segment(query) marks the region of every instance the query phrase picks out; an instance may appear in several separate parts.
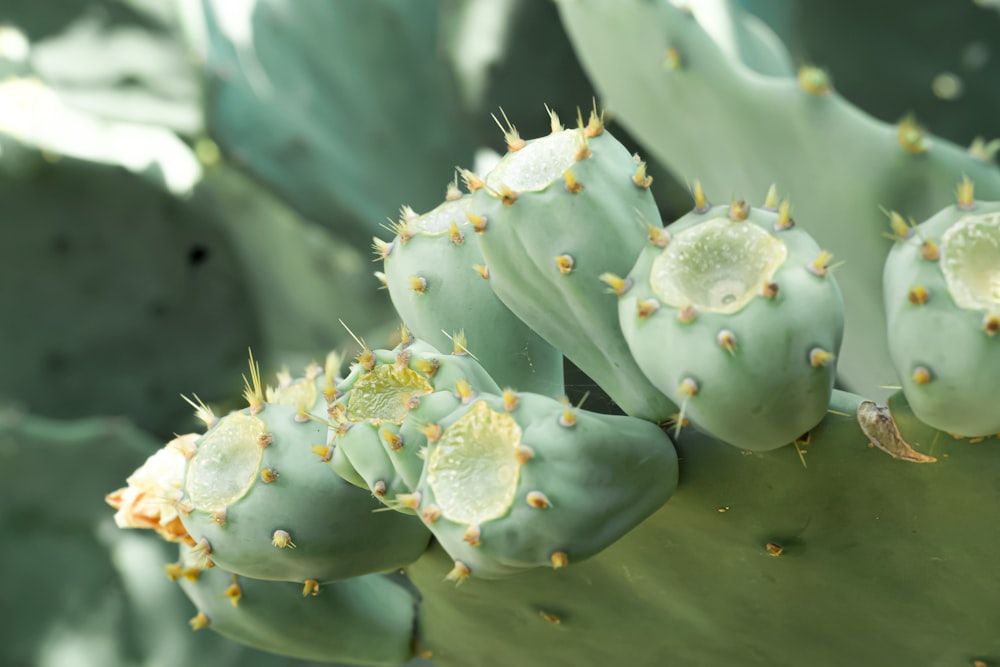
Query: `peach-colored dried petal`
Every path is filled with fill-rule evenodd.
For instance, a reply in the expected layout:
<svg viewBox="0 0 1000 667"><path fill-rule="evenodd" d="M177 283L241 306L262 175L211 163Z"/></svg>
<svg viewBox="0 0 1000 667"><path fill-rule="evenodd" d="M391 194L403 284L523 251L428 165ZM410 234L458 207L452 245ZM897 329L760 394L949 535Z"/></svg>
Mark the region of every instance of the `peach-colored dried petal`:
<svg viewBox="0 0 1000 667"><path fill-rule="evenodd" d="M186 459L190 456L199 434L187 434L172 440L153 455L127 479L128 486L108 494L106 501L117 510L114 518L117 525L122 528L152 529L169 541L176 542L180 541L191 542L180 520L177 507L183 496L182 485Z"/></svg>

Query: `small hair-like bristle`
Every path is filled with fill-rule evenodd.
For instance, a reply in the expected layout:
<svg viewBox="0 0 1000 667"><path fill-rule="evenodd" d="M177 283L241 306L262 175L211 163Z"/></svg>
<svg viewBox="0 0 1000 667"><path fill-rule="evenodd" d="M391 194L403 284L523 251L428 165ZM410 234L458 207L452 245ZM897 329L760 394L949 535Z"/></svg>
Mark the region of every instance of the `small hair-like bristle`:
<svg viewBox="0 0 1000 667"><path fill-rule="evenodd" d="M763 206L764 209L772 210L776 210L780 202L776 186L776 184L771 184L767 192Z"/></svg>
<svg viewBox="0 0 1000 667"><path fill-rule="evenodd" d="M701 182L695 179L692 189L692 195L694 199L694 210L698 213L703 213L709 210L711 206L704 192Z"/></svg>
<svg viewBox="0 0 1000 667"><path fill-rule="evenodd" d="M459 167L455 167L458 174L462 179L467 189L470 193L474 192L485 187L485 182L472 171Z"/></svg>
<svg viewBox="0 0 1000 667"><path fill-rule="evenodd" d="M502 397L504 408L507 412L513 412L518 407L520 400L519 395L513 389L507 388L502 391Z"/></svg>
<svg viewBox="0 0 1000 667"><path fill-rule="evenodd" d="M808 270L815 275L821 277L825 276L828 272L830 263L833 257L832 253L825 250L822 250L815 260L807 266Z"/></svg>
<svg viewBox="0 0 1000 667"><path fill-rule="evenodd" d="M632 177L633 184L642 189L648 189L651 185L653 181L653 177L647 174L646 162L639 159L638 154L637 153L634 157L637 163L637 167Z"/></svg>
<svg viewBox="0 0 1000 667"><path fill-rule="evenodd" d="M974 184L967 176L963 175L962 182L957 186L956 199L958 208L965 210L971 210L975 208L974 189Z"/></svg>
<svg viewBox="0 0 1000 667"><path fill-rule="evenodd" d="M528 505L537 509L547 509L551 507L551 503L547 496L543 492L535 490L527 493L525 499Z"/></svg>
<svg viewBox="0 0 1000 667"><path fill-rule="evenodd" d="M729 219L732 221L737 222L745 221L749 215L750 207L748 203L744 200L738 200L734 199L731 203L728 212Z"/></svg>
<svg viewBox="0 0 1000 667"><path fill-rule="evenodd" d="M243 397L247 402L249 406L251 414L255 414L259 412L263 409L265 401L261 381L260 368L253 356L251 349L248 349L250 374L250 379L248 380L245 374L243 377L245 386Z"/></svg>
<svg viewBox="0 0 1000 667"><path fill-rule="evenodd" d="M572 272L574 265L574 261L572 256L566 254L555 256L554 260L558 270L562 274L568 274Z"/></svg>
<svg viewBox="0 0 1000 667"><path fill-rule="evenodd" d="M548 104L543 104L550 120L550 130L553 135L564 130L564 127L559 118L557 113L548 106Z"/></svg>
<svg viewBox="0 0 1000 667"><path fill-rule="evenodd" d="M393 242L387 242L377 237L373 237L372 248L375 259L372 261L385 261L389 256L393 248Z"/></svg>
<svg viewBox="0 0 1000 667"><path fill-rule="evenodd" d="M457 224L453 220L449 227L449 239L452 244L458 246L462 245L465 239L463 234Z"/></svg>
<svg viewBox="0 0 1000 667"><path fill-rule="evenodd" d="M584 188L570 169L567 169L564 173L565 184L566 190L572 194L577 194L583 190Z"/></svg>
<svg viewBox="0 0 1000 667"><path fill-rule="evenodd" d="M900 120L897 126L897 138L900 145L906 152L913 154L922 154L927 152L929 147L929 141L925 131L916 121L914 116L911 114Z"/></svg>
<svg viewBox="0 0 1000 667"><path fill-rule="evenodd" d="M628 292L632 285L632 281L627 278L623 278L612 273L607 272L602 274L597 278L610 287L612 292L619 296L622 296Z"/></svg>
<svg viewBox="0 0 1000 667"><path fill-rule="evenodd" d="M676 48L671 47L667 49L664 64L664 68L670 70L680 70L683 66L682 58Z"/></svg>
<svg viewBox="0 0 1000 667"><path fill-rule="evenodd" d="M605 124L605 114L604 110L598 111L596 99L592 99L592 108L589 114L588 121L584 129L585 135L590 138L596 137L600 135L604 132Z"/></svg>
<svg viewBox="0 0 1000 667"><path fill-rule="evenodd" d="M809 94L817 96L825 96L831 92L832 86L829 75L822 69L814 66L806 65L799 68L798 81L801 88Z"/></svg>
<svg viewBox="0 0 1000 667"><path fill-rule="evenodd" d="M181 398L195 409L195 416L201 421L210 429L218 422L218 418L210 407L204 403L197 394L192 394L193 400L182 394Z"/></svg>
<svg viewBox="0 0 1000 667"><path fill-rule="evenodd" d="M778 205L778 219L775 225L775 231L781 231L791 229L795 224L790 212L790 201L786 198Z"/></svg>
<svg viewBox="0 0 1000 667"><path fill-rule="evenodd" d="M460 199L463 195L458 185L458 175L456 172L455 179L447 184L446 188L445 201L451 202Z"/></svg>
<svg viewBox="0 0 1000 667"><path fill-rule="evenodd" d="M518 132L511 122L502 108L500 108L500 112L503 117L506 124L506 129L494 113L491 115L503 134L506 145L509 152L516 152L524 147L526 143L520 136Z"/></svg>

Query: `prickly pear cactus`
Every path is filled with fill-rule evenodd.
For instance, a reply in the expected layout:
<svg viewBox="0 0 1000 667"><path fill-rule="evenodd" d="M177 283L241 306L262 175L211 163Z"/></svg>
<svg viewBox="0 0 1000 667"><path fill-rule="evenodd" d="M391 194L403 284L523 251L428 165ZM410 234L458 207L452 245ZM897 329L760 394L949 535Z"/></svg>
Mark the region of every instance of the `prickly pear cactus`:
<svg viewBox="0 0 1000 667"><path fill-rule="evenodd" d="M1000 382L996 369L1000 363L1000 226L1000 202L975 202L971 182L962 183L958 202L912 228L898 218L897 243L887 259L884 276L884 293L889 331L889 349L910 405L921 420L937 429L968 437L987 436L1000 432L1000 411L997 404Z"/></svg>
<svg viewBox="0 0 1000 667"><path fill-rule="evenodd" d="M472 198L451 185L445 202L422 216L406 209L395 227L397 234L389 244L376 239L377 254L383 261L385 282L394 306L404 323L415 335L440 349L466 348L501 386L553 394L561 393L563 386L563 355L519 319L498 299L489 285L490 273L480 248L479 235L483 232L484 216L477 212Z"/></svg>
<svg viewBox="0 0 1000 667"><path fill-rule="evenodd" d="M704 430L744 450L767 450L785 446L820 422L825 413L835 378L835 361L842 340L844 314L840 292L829 266L831 257L791 218L788 201L779 204L773 188L763 209L754 209L743 200L712 208L698 187L694 212L652 235L627 279L619 303L620 324L631 351L650 381L660 390L682 402L682 414Z"/></svg>
<svg viewBox="0 0 1000 667"><path fill-rule="evenodd" d="M666 420L677 410L672 402L650 385L632 357L614 317L616 302L598 280L601 275L627 272L643 247L647 225L660 226L659 213L649 189L652 179L645 173L645 163L630 154L605 128L601 116L594 110L587 124L566 130L555 113L551 113L552 134L526 142L510 124L504 133L509 152L482 180L470 174L466 177L483 225L481 243L493 291L513 312L596 381L629 414L653 420Z"/></svg>
<svg viewBox="0 0 1000 667"><path fill-rule="evenodd" d="M533 568L561 568L603 550L666 502L677 486L677 459L672 443L660 429L644 420L579 411L544 396L507 391L501 396L481 395L432 426L423 474L411 498L422 519L455 562L448 578L459 583L470 576L496 578Z"/></svg>
<svg viewBox="0 0 1000 667"><path fill-rule="evenodd" d="M206 563L210 560L235 573L259 579L322 583L390 569L412 562L425 548L430 537L417 520L394 513L375 513L379 503L370 494L347 483L322 463L327 454L327 422L310 414L318 399L306 393L295 408L265 399L256 366L251 364L252 379L247 387L248 408L210 421L210 428L203 436L187 441L181 453L186 460L180 498L175 498L184 528L194 543L192 554ZM382 542L381 535L393 535L391 548Z"/></svg>
<svg viewBox="0 0 1000 667"><path fill-rule="evenodd" d="M506 152L494 164L459 170L468 193L450 189L444 204L421 216L405 206L390 241L375 241L379 278L417 338L404 328L385 349L362 348L342 375L340 350L296 378L283 371L269 389L252 363L243 407L222 416L193 400L208 432L171 440L109 496L119 526L151 529L181 548L181 560L166 567L198 606L190 623L281 655L384 665L429 658L439 667L651 665L1000 665L996 568L1000 386L996 382L1000 261L1000 175L984 142L966 152L926 134L912 118L891 126L866 117L834 92L829 73L812 66L796 71L775 35L725 1L687 11L663 0L562 0L557 9L586 69L626 126L691 185L695 208L664 226L648 166L609 131L598 108L567 128L550 109L548 135L525 139L501 112ZM262 63L288 65L274 44L291 40L298 25L313 52L324 32L303 23L311 3L279 15L268 1L252 20ZM605 413L569 401L558 369L562 354L614 401ZM366 176L355 149L344 154L354 183ZM419 180L434 171L418 150ZM761 207L747 202L774 182ZM389 2L362 10L383 17ZM277 108L270 96L254 111ZM705 192L730 201L711 206ZM272 153L261 166L276 172Z"/></svg>

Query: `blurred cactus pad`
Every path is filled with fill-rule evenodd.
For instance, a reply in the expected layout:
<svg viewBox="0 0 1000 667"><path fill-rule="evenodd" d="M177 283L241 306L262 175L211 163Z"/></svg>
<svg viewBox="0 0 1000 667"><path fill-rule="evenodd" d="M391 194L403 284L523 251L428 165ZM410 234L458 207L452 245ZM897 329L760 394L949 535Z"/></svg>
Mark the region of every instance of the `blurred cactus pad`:
<svg viewBox="0 0 1000 667"><path fill-rule="evenodd" d="M1000 5L992 0L936 3L780 0L94 0L10 2L0 5L0 309L0 462L11 478L0 489L0 665L16 667L307 667L320 664L424 667L805 666L1000 667Z"/></svg>

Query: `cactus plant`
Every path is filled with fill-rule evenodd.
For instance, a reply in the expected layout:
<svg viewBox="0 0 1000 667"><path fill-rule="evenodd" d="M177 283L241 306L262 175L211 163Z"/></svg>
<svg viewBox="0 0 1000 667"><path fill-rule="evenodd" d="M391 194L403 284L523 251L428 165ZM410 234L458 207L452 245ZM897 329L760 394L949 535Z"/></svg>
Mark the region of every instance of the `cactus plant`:
<svg viewBox="0 0 1000 667"><path fill-rule="evenodd" d="M545 9L512 0L381 1L353 7L317 2L185 3L206 10L208 127L223 153L338 234L334 237L291 216L270 224L262 213L246 224L225 204L192 230L218 230L235 297L207 299L182 331L142 329L159 364L180 374L199 369L184 389L210 387L210 405L190 399L207 432L177 436L157 452L147 437L108 467L128 485L108 495L118 525L154 531L170 545L118 531L98 533L137 592L151 560L170 559L155 595L128 594L143 612L134 652L105 641L93 655L166 665L170 645L193 657L209 632L179 640L175 580L195 605L190 623L283 656L385 665L430 659L437 665L700 664L780 665L909 664L989 666L999 661L995 567L997 490L987 482L997 469L1000 393L996 376L999 175L986 137L966 151L923 130L914 117L892 125L871 118L835 91L837 71L798 65L809 52L805 30L791 55L759 18L792 26L802 5L749 16L753 1L701 0L688 11L664 0L566 0ZM61 527L95 524L70 501L75 471L51 475L44 436L32 472L0 492L16 571L56 572L51 556L94 537L36 530L35 506ZM329 326L342 318L371 341L396 324L389 302L419 335L394 334L385 349L363 348L342 376L343 348L296 376L283 369L269 388L253 363L241 406L232 363L252 341L271 367L300 367L346 337ZM356 284L357 257L388 211L399 210L392 241L375 244L386 292ZM70 338L58 318L19 316L15 356ZM504 99L505 156L472 158L488 104ZM11 617L38 584L51 601L66 578L54 575L4 587ZM62 614L77 628L117 632L115 609L101 605L92 625L86 613ZM532 50L540 39L521 22L538 12L537 30L563 25L544 61ZM431 210L456 161L468 191ZM582 66L603 98L564 100ZM27 452L20 423L0 431L0 454ZM105 547L66 550L106 578ZM147 402L166 432L190 430L159 401ZM165 588L173 595L162 634L147 628ZM95 464L100 432L83 438L78 467ZM552 130L518 134L526 105ZM166 199L184 213L203 210L206 182L190 200ZM82 305L75 318L82 332L106 332ZM88 612L95 585L89 579L71 586ZM7 640L15 661L50 658ZM2 172L12 196L32 172ZM79 394L101 406L99 373ZM558 85L541 80L552 63L570 79ZM196 145L212 181L212 144ZM138 275L109 293L154 283ZM83 242L102 226L92 222L75 230ZM655 172L636 149L673 170ZM689 182L695 211L675 182ZM568 68L567 37L580 58Z"/></svg>

